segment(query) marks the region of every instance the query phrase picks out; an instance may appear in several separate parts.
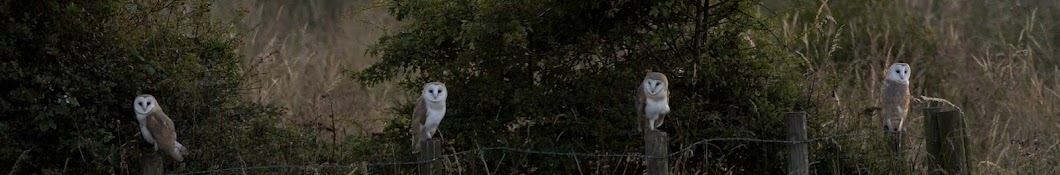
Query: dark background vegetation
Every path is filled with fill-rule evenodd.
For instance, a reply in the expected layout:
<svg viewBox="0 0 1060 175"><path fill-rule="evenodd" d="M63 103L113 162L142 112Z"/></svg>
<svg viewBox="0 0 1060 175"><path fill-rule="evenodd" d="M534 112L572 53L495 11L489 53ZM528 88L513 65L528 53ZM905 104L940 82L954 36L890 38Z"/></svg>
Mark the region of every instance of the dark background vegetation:
<svg viewBox="0 0 1060 175"><path fill-rule="evenodd" d="M168 172L179 173L242 167L272 167L244 171L248 173L410 174L416 166L353 166L361 163L413 162L407 130L412 102L426 81L443 81L450 90L447 115L440 129L445 154L490 147L506 147L563 153L624 154L641 152L644 144L635 128L633 91L647 71L660 71L670 76L672 112L661 129L671 136L670 151L692 148L669 159L672 174L774 174L786 171L784 143L722 141L690 145L704 139L725 137L785 140L783 116L786 112L807 111L810 138L879 131L879 119L862 111L875 105L884 67L902 60L913 65L913 94L947 99L964 112L972 130L973 172L989 174L1054 174L1058 167L1058 126L1060 74L1055 53L1058 10L1056 2L1027 0L1014 2L976 1L759 1L744 0L700 1L424 1L420 0L291 2L285 1L43 1L0 1L0 134L0 172L19 174L138 174L139 155L150 151L139 135L129 103L137 94L154 94L178 127L179 140L192 151L183 163L166 160ZM448 173L485 174L635 174L643 172L642 159L625 157L572 157L493 150L442 158ZM882 148L881 134L830 138L810 144L811 171L822 174L889 174L901 170L924 174L922 141L913 139L905 157L895 157ZM915 102L907 128L919 134L925 102Z"/></svg>
<svg viewBox="0 0 1060 175"><path fill-rule="evenodd" d="M17 174L123 174L137 171L139 154L148 148L137 133L138 124L132 114L130 100L140 94L151 94L159 98L161 106L177 125L181 140L196 156L188 161L234 157L239 153L227 149L254 139L242 133L257 120L276 115L275 109L241 100L240 92L247 74L242 68L243 56L235 53L233 49L241 43L229 36L218 22L210 20L206 8L209 4L198 2L149 2L103 1L86 2L70 1L5 1L0 12L4 23L0 40L2 96L0 100L0 138L4 143L0 150L0 160L10 172Z"/></svg>
<svg viewBox="0 0 1060 175"><path fill-rule="evenodd" d="M754 138L784 139L782 114L800 109L803 100L794 83L801 63L791 57L776 57L778 47L769 42L753 45L746 32L765 29L761 21L749 13L754 1L726 1L707 5L692 1L617 1L531 2L488 1L476 2L392 1L388 8L398 20L407 23L401 31L383 37L369 52L381 56L380 62L354 75L356 79L368 85L392 78L400 78L402 86L413 92L425 82L438 81L446 83L450 93L445 121L455 125L443 125L446 144L459 151L478 147L510 146L557 152L640 152L643 144L636 132L632 93L648 70L667 73L670 81L672 113L662 128L672 135L672 151L701 139L719 135ZM781 160L783 145L751 143L717 143L710 149L699 149L689 154L702 155L708 152L729 152L732 156L689 157L681 160L682 164L697 165L716 164L714 168L734 168L746 173L763 173L783 171L784 167L768 160ZM502 160L502 154L490 153L491 164L528 165L500 167L505 173L577 172L576 160L563 157L510 155ZM584 158L599 165L633 167L622 170L590 169L610 174L639 172L638 161ZM398 118L386 132L388 144L407 142L407 118ZM465 163L477 168L483 162L471 160ZM678 172L694 172L703 169L688 167ZM397 113L408 117L409 106Z"/></svg>

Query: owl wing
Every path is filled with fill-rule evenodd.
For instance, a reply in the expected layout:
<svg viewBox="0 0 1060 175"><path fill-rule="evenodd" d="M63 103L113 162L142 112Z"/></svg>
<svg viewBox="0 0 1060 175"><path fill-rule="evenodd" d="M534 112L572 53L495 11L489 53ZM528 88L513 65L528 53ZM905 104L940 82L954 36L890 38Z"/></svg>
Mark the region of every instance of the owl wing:
<svg viewBox="0 0 1060 175"><path fill-rule="evenodd" d="M885 81L884 84L882 99L884 108L884 110L895 110L895 112L902 112L907 111L910 99L909 92L909 88L903 84L893 82ZM897 110L900 108L902 110Z"/></svg>
<svg viewBox="0 0 1060 175"><path fill-rule="evenodd" d="M638 130L642 131L648 128L648 124L645 112L646 98L642 85L641 86L637 86L636 91L636 101L635 99L636 114L639 122L638 129Z"/></svg>
<svg viewBox="0 0 1060 175"><path fill-rule="evenodd" d="M907 84L903 87L904 90L902 94L903 98L901 102L901 106L903 106L903 112L902 110L903 116L907 116L910 106L911 96L910 89Z"/></svg>
<svg viewBox="0 0 1060 175"><path fill-rule="evenodd" d="M156 140L159 149L168 154L174 159L179 162L182 161L182 154L178 152L175 148L177 138L174 125L171 119L167 115L162 112L151 112L146 118L146 125L151 134Z"/></svg>
<svg viewBox="0 0 1060 175"><path fill-rule="evenodd" d="M417 101L414 110L412 114L411 127L410 126L412 136L413 146L413 152L418 152L420 149L420 143L426 139L425 133L421 128L427 120L427 105L424 99L421 96Z"/></svg>

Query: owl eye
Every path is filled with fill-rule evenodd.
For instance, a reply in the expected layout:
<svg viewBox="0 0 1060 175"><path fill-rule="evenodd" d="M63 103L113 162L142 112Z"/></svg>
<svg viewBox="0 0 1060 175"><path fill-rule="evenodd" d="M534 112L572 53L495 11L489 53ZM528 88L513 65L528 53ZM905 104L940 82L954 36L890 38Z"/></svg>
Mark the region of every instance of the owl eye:
<svg viewBox="0 0 1060 175"><path fill-rule="evenodd" d="M149 105L151 105L151 102L146 103Z"/></svg>
<svg viewBox="0 0 1060 175"><path fill-rule="evenodd" d="M434 93L434 90L429 90L430 93Z"/></svg>
<svg viewBox="0 0 1060 175"><path fill-rule="evenodd" d="M897 73L901 73L901 71L899 70L894 71Z"/></svg>
<svg viewBox="0 0 1060 175"><path fill-rule="evenodd" d="M137 104L142 106L143 104L143 102L140 102Z"/></svg>

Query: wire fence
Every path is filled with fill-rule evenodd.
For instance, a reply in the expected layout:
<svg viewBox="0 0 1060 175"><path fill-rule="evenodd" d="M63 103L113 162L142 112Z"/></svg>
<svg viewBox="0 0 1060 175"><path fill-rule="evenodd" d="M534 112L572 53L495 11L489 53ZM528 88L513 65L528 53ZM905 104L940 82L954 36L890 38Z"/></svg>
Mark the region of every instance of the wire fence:
<svg viewBox="0 0 1060 175"><path fill-rule="evenodd" d="M843 138L875 135L884 134L894 134L893 132L883 131L869 131L867 132L862 132L832 135L808 139L804 141L777 140L769 139L746 138L732 137L704 139L693 143L669 154L663 157L652 156L641 153L625 153L615 154L607 153L601 154L570 152L561 152L541 151L528 149L507 147L485 147L468 150L442 155L436 158L416 161L371 162L366 162L347 164L321 164L299 165L282 164L253 166L246 166L209 170L179 173L174 175L207 174L235 171L260 170L267 169L298 169L309 170L332 169L366 169L370 167L400 166L403 165L416 165L433 162L442 159L461 156L473 153L482 153L492 151L512 152L517 153L556 156L595 157L603 157L638 158L642 159L657 158L671 158L694 149L698 146L705 145L711 142L732 141L783 144L812 143L833 140ZM904 133L900 135L918 139L925 139L917 134L908 133Z"/></svg>

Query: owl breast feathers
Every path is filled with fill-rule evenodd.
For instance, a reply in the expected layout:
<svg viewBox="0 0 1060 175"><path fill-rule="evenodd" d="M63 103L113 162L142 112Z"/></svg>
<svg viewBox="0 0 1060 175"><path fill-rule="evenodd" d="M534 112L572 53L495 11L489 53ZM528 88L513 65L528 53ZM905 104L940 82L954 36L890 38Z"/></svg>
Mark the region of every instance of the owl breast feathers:
<svg viewBox="0 0 1060 175"><path fill-rule="evenodd" d="M636 93L636 106L639 123L638 130L656 130L656 128L662 125L666 115L670 112L670 108L668 104L668 80L664 74L656 72L651 72L646 75L640 86L638 86Z"/></svg>

